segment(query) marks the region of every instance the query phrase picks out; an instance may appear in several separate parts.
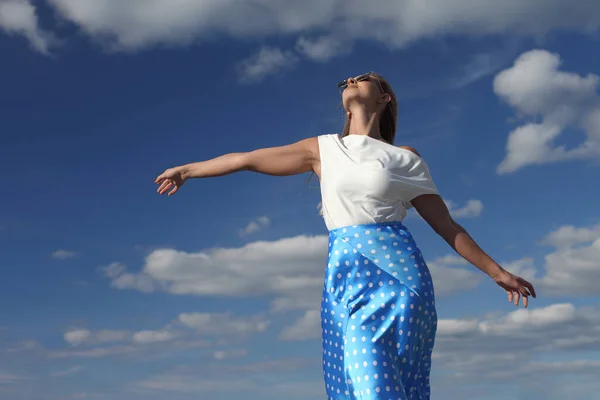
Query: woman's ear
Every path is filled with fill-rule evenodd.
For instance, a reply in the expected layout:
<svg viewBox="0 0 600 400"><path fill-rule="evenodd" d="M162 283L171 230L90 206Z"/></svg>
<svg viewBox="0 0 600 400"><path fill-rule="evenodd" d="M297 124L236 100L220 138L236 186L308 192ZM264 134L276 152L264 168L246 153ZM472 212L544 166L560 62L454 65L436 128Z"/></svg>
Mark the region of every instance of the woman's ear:
<svg viewBox="0 0 600 400"><path fill-rule="evenodd" d="M351 112L349 111L347 111L347 118L351 118Z"/></svg>
<svg viewBox="0 0 600 400"><path fill-rule="evenodd" d="M388 93L384 93L381 98L381 101L387 104L388 103L391 101L391 97Z"/></svg>

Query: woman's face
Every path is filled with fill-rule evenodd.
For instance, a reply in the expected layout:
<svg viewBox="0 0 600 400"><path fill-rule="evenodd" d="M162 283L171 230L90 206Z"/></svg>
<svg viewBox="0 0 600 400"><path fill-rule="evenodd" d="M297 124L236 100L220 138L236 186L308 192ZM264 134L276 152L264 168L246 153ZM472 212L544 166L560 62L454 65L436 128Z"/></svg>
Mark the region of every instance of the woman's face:
<svg viewBox="0 0 600 400"><path fill-rule="evenodd" d="M345 109L349 111L356 105L360 105L370 110L376 111L381 107L379 107L383 94L378 83L374 77L368 77L358 81L356 78L347 78L347 84L342 93L342 101Z"/></svg>

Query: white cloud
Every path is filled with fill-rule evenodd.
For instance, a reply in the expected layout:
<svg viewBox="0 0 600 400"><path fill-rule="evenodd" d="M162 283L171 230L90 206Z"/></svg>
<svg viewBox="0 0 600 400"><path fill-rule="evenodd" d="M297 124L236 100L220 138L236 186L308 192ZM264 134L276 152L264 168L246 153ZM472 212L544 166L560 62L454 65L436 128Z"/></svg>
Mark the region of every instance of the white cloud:
<svg viewBox="0 0 600 400"><path fill-rule="evenodd" d="M433 369L433 390L449 400L469 398L494 399L517 399L538 385L547 388L549 394L544 393L543 398L557 400L564 397L567 388L577 384L591 385L600 371L600 363L591 354L600 350L600 309L593 307L577 307L569 303L559 303L537 308L520 309L494 317L473 317L462 319L440 319L434 352ZM149 392L197 393L216 398L220 397L226 392L232 395L236 392L250 393L261 398L278 398L273 392L283 393L283 387L274 388L277 379L281 380L282 374L295 381L295 375L287 375L293 371L304 378L311 375L319 383L319 339L316 337L313 360L275 359L255 364L206 365L201 371L197 369L177 370L135 383L135 387ZM324 389L319 385L314 386L312 394L289 391L288 398L315 398L321 396ZM580 398L591 398L595 388L584 389L580 386L577 392ZM244 376L233 385L224 385L223 376ZM256 381L260 382L272 392L263 396ZM316 315L305 314L304 320L312 324L317 321ZM446 262L457 262L447 256ZM502 395L495 396L496 391Z"/></svg>
<svg viewBox="0 0 600 400"><path fill-rule="evenodd" d="M221 360L234 358L238 358L246 356L248 353L248 351L244 349L236 349L232 350L221 350L213 352L213 358L217 360Z"/></svg>
<svg viewBox="0 0 600 400"><path fill-rule="evenodd" d="M302 307L309 304L313 307L318 307L320 300L320 286L322 286L328 246L327 236L299 236L275 241L260 241L251 243L239 248L217 248L195 253L190 253L168 249L155 250L146 258L146 262L141 272L113 274L109 276L114 287L141 290L138 281L148 282L148 286L174 294L188 295L230 296L235 297L259 294L269 294L289 305L298 304ZM124 281L123 276L129 277Z"/></svg>
<svg viewBox="0 0 600 400"><path fill-rule="evenodd" d="M290 51L284 51L280 49L268 47L262 47L259 52L244 60L238 64L238 72L240 76L240 81L244 83L256 83L261 81L267 76L295 66L298 61L297 55Z"/></svg>
<svg viewBox="0 0 600 400"><path fill-rule="evenodd" d="M55 351L51 351L46 354L50 358L101 358L111 356L120 356L133 353L137 350L135 346L127 345L115 345L112 346L80 350Z"/></svg>
<svg viewBox="0 0 600 400"><path fill-rule="evenodd" d="M231 0L180 0L168 4L159 0L104 1L101 6L94 0L50 0L60 14L77 25L94 39L127 49L136 49L158 44L186 44L199 39L213 37L218 34L240 38L303 34L310 32L322 32L341 38L371 38L397 47L422 38L446 34L483 35L506 34L540 36L554 29L594 32L599 26L600 14L595 0L581 0L569 2L565 0L536 0L525 2L514 0L499 2L491 0L461 0L450 3L443 0L430 0L422 5L409 0L375 0L369 4L356 1L326 0L309 0L299 3L282 0L267 0L259 3Z"/></svg>
<svg viewBox="0 0 600 400"><path fill-rule="evenodd" d="M46 351L38 345L35 347L52 358L96 358L137 353L175 350L222 346L228 346L235 342L247 339L250 335L259 334L265 332L269 326L271 321L263 315L234 315L230 313L181 313L172 321L158 329L148 329L132 332L125 330L113 330L105 329L94 331L83 329L72 329L64 333L65 342L78 349ZM239 357L243 355L241 350L215 350L214 357L218 358ZM107 347L97 347L108 342L113 344Z"/></svg>
<svg viewBox="0 0 600 400"><path fill-rule="evenodd" d="M171 341L178 337L178 334L175 332L167 330L160 330L156 331L148 330L137 332L132 336L133 341L137 343L144 344L158 343Z"/></svg>
<svg viewBox="0 0 600 400"><path fill-rule="evenodd" d="M600 79L598 75L592 74L585 76L559 70L562 63L559 55L542 50L532 50L519 56L513 66L499 73L494 79L494 92L513 108L521 116L537 120L534 122L528 122L518 127L509 134L506 158L496 167L499 174L511 173L530 165L537 165L590 157L597 157L600 153L600 98L597 92ZM582 143L571 149L554 143L566 128L582 129L586 137Z"/></svg>
<svg viewBox="0 0 600 400"><path fill-rule="evenodd" d="M203 336L211 335L222 336L227 336L232 335L237 336L263 332L266 330L269 325L270 321L262 316L258 316L246 317L236 316L226 313L181 313L178 319L182 324L190 328L195 329L197 333Z"/></svg>
<svg viewBox="0 0 600 400"><path fill-rule="evenodd" d="M430 270L434 285L436 297L442 297L454 293L467 291L473 289L479 285L484 275L473 267L471 271L460 267L468 264L463 258L452 255L448 255L426 263Z"/></svg>
<svg viewBox="0 0 600 400"><path fill-rule="evenodd" d="M460 89L496 72L501 69L508 60L507 57L508 51L494 51L475 54L469 62L465 66L461 76L453 80L449 85L449 89Z"/></svg>
<svg viewBox="0 0 600 400"><path fill-rule="evenodd" d="M49 373L51 377L63 377L68 376L74 374L83 370L85 368L82 366L74 366L64 370L60 370Z"/></svg>
<svg viewBox="0 0 600 400"><path fill-rule="evenodd" d="M454 219L469 218L475 218L480 216L483 212L484 206L481 200L475 199L471 199L467 200L465 204L461 205L456 202L452 200L448 200L444 199L444 203L445 203L451 215ZM407 214L407 218L419 217L418 212L412 207Z"/></svg>
<svg viewBox="0 0 600 400"><path fill-rule="evenodd" d="M83 329L78 329L76 330L72 330L65 333L64 336L65 341L66 341L73 346L77 346L83 343L90 338L91 332L87 330Z"/></svg>
<svg viewBox="0 0 600 400"><path fill-rule="evenodd" d="M296 51L303 56L309 59L319 62L324 62L328 61L334 57L351 52L351 46L343 41L330 36L323 36L315 39L304 37L299 38L296 43Z"/></svg>
<svg viewBox="0 0 600 400"><path fill-rule="evenodd" d="M319 310L310 310L305 312L305 314L291 325L283 330L278 339L285 341L293 341L319 338L321 334L321 316Z"/></svg>
<svg viewBox="0 0 600 400"><path fill-rule="evenodd" d="M119 289L130 288L134 288L142 292L148 293L154 291L155 289L153 282L147 276L139 274L137 275L131 274L126 272L127 269L125 265L117 262L113 262L107 266L101 268L104 274L108 277L112 279L111 286Z"/></svg>
<svg viewBox="0 0 600 400"><path fill-rule="evenodd" d="M242 229L240 230L240 234L243 235L247 235L258 232L259 231L269 226L271 221L268 217L264 216L260 217L259 217L252 221Z"/></svg>
<svg viewBox="0 0 600 400"><path fill-rule="evenodd" d="M14 34L21 35L27 38L32 48L41 53L48 54L50 48L56 41L52 34L41 29L38 25L38 20L35 7L28 0L4 0L0 2L0 28L9 34Z"/></svg>
<svg viewBox="0 0 600 400"><path fill-rule="evenodd" d="M134 51L155 46L185 46L222 37L247 41L254 40L264 42L270 38L293 37L297 42L294 50L284 50L265 47L256 55L241 65L242 79L247 82L257 82L269 73L274 73L294 65L300 56L321 62L349 51L356 40L373 40L393 48L400 48L421 39L450 35L482 36L494 35L526 36L539 38L554 30L594 33L599 29L600 13L595 0L534 0L530 1L460 0L450 3L443 0L428 0L417 5L413 0L374 0L370 3L338 0L306 0L302 2L279 0L244 1L236 0L175 0L168 2L157 0L105 0L101 4L94 0L47 0L60 18L72 23L93 40L108 49L122 51ZM11 0L25 11L19 13L27 17L17 27L39 48L47 47L33 15L33 7L24 1ZM460 85L467 84L482 73L489 73L495 66L484 57L477 59Z"/></svg>
<svg viewBox="0 0 600 400"><path fill-rule="evenodd" d="M541 243L555 247L544 258L544 262L542 268L536 268L534 258L526 257L519 260L501 263L506 269L520 276L533 283L538 295L551 296L595 297L600 296L600 286L596 284L600 279L600 223L591 227L585 227L563 226L547 234ZM432 270L432 276L436 276Z"/></svg>
<svg viewBox="0 0 600 400"><path fill-rule="evenodd" d="M600 350L600 309L583 307L578 308L569 303L560 303L540 308L520 309L497 318L485 319L446 320L442 318L438 323L438 335L436 339L436 359L452 359L457 356L463 359L462 367L475 366L485 361L485 356L502 355L504 346L510 346L512 352L505 355L513 362L524 357L532 361L532 353L541 353L549 351L575 351L579 350L590 351Z"/></svg>
<svg viewBox="0 0 600 400"><path fill-rule="evenodd" d="M502 389L502 398L521 398L512 390L522 391L528 387L546 386L556 392L543 398L559 399L556 389L561 391L563 385L574 381L568 375L577 374L580 379L585 376L588 382L595 377L600 369L600 362L588 358L590 353L600 350L600 311L596 308L576 307L569 303L559 303L540 308L520 309L496 318L441 319L438 324L438 333L434 350L434 378L433 387L436 392L443 391L448 399L464 398L474 387L486 387L486 393L493 393L497 386ZM505 386L509 380L517 389ZM446 387L455 389L445 393Z"/></svg>
<svg viewBox="0 0 600 400"><path fill-rule="evenodd" d="M461 207L453 201L449 200L444 200L452 216L457 219L462 218L472 218L480 216L483 210L483 204L480 200L472 199L467 201L465 205Z"/></svg>
<svg viewBox="0 0 600 400"><path fill-rule="evenodd" d="M593 240L600 238L600 223L590 228L579 228L572 226L563 226L556 230L550 233L543 239L542 243L562 249L572 247L578 244L595 241Z"/></svg>
<svg viewBox="0 0 600 400"><path fill-rule="evenodd" d="M510 262L502 263L503 268L516 275L521 277L526 280L530 282L534 281L538 272L535 267L535 263L533 258L529 257L524 257L524 258Z"/></svg>
<svg viewBox="0 0 600 400"><path fill-rule="evenodd" d="M587 296L600 296L600 287L597 283L600 279L600 230L597 226L591 229L567 227L560 228L547 236L544 242L556 244L556 249L545 257L545 272L540 282L548 293L554 295Z"/></svg>
<svg viewBox="0 0 600 400"><path fill-rule="evenodd" d="M129 337L129 335L126 331L116 330L100 330L96 332L93 332L86 329L75 329L67 331L63 336L66 342L73 346L79 346L85 344L92 344L123 341Z"/></svg>
<svg viewBox="0 0 600 400"><path fill-rule="evenodd" d="M122 268L106 268L113 287L121 289L132 289L145 292L149 288L179 295L217 296L238 297L252 295L267 295L272 299L271 312L279 312L293 310L310 310L319 308L328 251L328 238L325 234L318 236L299 236L272 241L257 241L238 248L215 248L195 253L191 253L169 249L155 250L146 258L144 268L138 273L128 273ZM469 270L448 266L452 265L464 265L464 260L451 264L445 258L427 262L432 272L437 294L441 296L475 287L481 275ZM141 287L136 283L140 281L146 282L147 286Z"/></svg>
<svg viewBox="0 0 600 400"><path fill-rule="evenodd" d="M69 259L75 257L77 253L71 251L60 249L58 250L57 250L52 253L52 257L57 259L64 260Z"/></svg>
<svg viewBox="0 0 600 400"><path fill-rule="evenodd" d="M161 394L167 398L169 393L181 393L197 394L207 398L220 398L236 394L245 398L276 399L286 398L291 399L310 399L322 397L324 389L319 377L320 360L317 347L315 356L310 358L278 358L252 363L209 363L195 368L180 367L135 383L131 386L133 391L143 394ZM240 379L230 380L230 376L236 376Z"/></svg>
<svg viewBox="0 0 600 400"><path fill-rule="evenodd" d="M19 375L0 370L0 385L13 384L25 379L24 377Z"/></svg>

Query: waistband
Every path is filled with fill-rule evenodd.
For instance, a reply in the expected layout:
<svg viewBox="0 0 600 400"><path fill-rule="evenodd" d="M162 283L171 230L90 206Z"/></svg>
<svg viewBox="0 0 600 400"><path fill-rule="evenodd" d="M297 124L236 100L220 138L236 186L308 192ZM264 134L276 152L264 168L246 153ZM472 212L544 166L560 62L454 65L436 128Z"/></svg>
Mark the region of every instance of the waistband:
<svg viewBox="0 0 600 400"><path fill-rule="evenodd" d="M360 224L344 226L332 229L328 232L331 234L345 233L349 230L357 230L355 229L364 230L373 229L377 231L378 229L381 230L387 228L391 228L403 230L407 230L403 222L399 221L391 221L389 222L383 222L364 224Z"/></svg>

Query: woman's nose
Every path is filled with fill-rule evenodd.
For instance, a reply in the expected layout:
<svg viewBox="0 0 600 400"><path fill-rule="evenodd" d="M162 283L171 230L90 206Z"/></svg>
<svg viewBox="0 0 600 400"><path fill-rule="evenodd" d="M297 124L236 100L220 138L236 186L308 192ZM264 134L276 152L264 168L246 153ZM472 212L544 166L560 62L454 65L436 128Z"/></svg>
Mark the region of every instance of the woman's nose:
<svg viewBox="0 0 600 400"><path fill-rule="evenodd" d="M348 78L347 81L348 84L356 84L356 82L355 78L351 77L352 78Z"/></svg>

